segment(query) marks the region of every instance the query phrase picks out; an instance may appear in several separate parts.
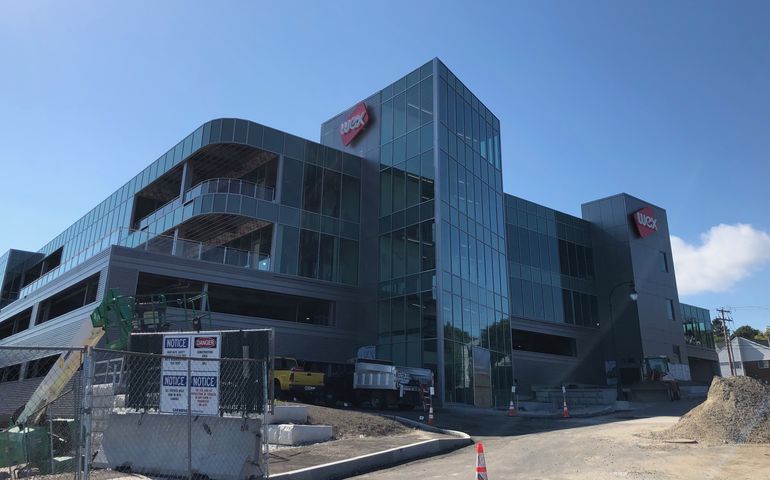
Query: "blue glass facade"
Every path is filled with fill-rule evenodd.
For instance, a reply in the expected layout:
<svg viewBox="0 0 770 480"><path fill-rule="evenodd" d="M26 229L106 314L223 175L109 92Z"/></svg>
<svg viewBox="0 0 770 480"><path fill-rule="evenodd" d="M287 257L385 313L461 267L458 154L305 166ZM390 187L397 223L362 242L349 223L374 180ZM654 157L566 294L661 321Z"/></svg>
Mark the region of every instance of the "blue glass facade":
<svg viewBox="0 0 770 480"><path fill-rule="evenodd" d="M598 329L600 323L590 222L539 205L511 195L505 195L508 268L510 287L511 316L542 321L563 323Z"/></svg>

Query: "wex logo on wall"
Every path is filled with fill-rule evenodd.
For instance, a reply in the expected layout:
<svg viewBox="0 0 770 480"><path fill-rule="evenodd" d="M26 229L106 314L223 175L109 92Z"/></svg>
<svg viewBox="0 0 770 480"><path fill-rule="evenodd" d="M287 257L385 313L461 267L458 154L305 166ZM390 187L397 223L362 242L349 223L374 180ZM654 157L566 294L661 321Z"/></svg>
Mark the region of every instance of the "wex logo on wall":
<svg viewBox="0 0 770 480"><path fill-rule="evenodd" d="M349 145L364 129L369 120L368 112L364 102L361 102L357 105L356 105L348 118L340 124L340 134L342 141L345 146Z"/></svg>
<svg viewBox="0 0 770 480"><path fill-rule="evenodd" d="M658 231L657 219L654 211L651 207L647 206L633 213L632 217L638 233L641 238L644 238Z"/></svg>

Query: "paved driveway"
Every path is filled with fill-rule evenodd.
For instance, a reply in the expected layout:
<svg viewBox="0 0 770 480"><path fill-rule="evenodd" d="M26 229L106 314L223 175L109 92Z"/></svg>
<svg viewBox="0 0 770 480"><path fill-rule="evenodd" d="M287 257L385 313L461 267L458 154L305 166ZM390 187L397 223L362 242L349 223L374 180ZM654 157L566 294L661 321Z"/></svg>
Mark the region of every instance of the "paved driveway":
<svg viewBox="0 0 770 480"><path fill-rule="evenodd" d="M523 478L530 480L576 479L581 480L626 479L652 480L756 479L759 472L770 472L770 446L729 445L714 447L663 443L645 437L651 431L663 429L677 421L679 416L694 406L697 402L674 402L652 405L642 410L586 419L541 419L507 418L503 412L498 416L476 416L465 414L444 414L436 420L438 426L466 431L484 444L489 480ZM474 478L475 450L473 446L444 455L354 477L358 479L429 479Z"/></svg>

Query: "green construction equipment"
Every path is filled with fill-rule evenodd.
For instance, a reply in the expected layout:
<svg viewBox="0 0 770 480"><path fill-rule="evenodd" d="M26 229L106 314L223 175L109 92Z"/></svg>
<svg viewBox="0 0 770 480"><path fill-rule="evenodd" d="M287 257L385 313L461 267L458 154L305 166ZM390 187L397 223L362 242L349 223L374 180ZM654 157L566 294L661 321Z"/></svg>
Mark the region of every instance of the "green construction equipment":
<svg viewBox="0 0 770 480"><path fill-rule="evenodd" d="M117 289L110 289L90 316L90 324L84 322L71 345L86 348L99 346L103 338L106 349L127 350L131 332L158 332L174 330L192 330L206 324L210 327L210 316L206 294L197 293L174 293L132 296L122 296ZM54 425L58 422L71 428L76 424L72 419L54 419L45 423L44 419L48 406L66 394L65 387L79 370L83 360L83 350L65 350L59 357L26 403L14 417L12 427L0 431L0 467L32 466L39 469L41 473L57 473L74 469L74 458L67 456L56 456L55 438L64 441L75 440L75 432L61 436L56 434Z"/></svg>

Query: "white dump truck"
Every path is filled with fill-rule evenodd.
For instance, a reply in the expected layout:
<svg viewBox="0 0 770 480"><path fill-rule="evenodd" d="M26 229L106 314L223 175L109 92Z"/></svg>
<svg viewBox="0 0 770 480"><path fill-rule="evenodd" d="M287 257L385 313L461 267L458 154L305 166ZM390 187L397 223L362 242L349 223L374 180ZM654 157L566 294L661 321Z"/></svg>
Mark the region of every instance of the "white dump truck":
<svg viewBox="0 0 770 480"><path fill-rule="evenodd" d="M410 410L424 403L423 392L428 391L433 384L433 375L430 369L394 366L391 361L357 358L351 361L351 367L346 372L327 378L327 398L332 405L338 401L349 402L356 406L367 402L375 409L385 409L389 407L396 407L403 410Z"/></svg>

